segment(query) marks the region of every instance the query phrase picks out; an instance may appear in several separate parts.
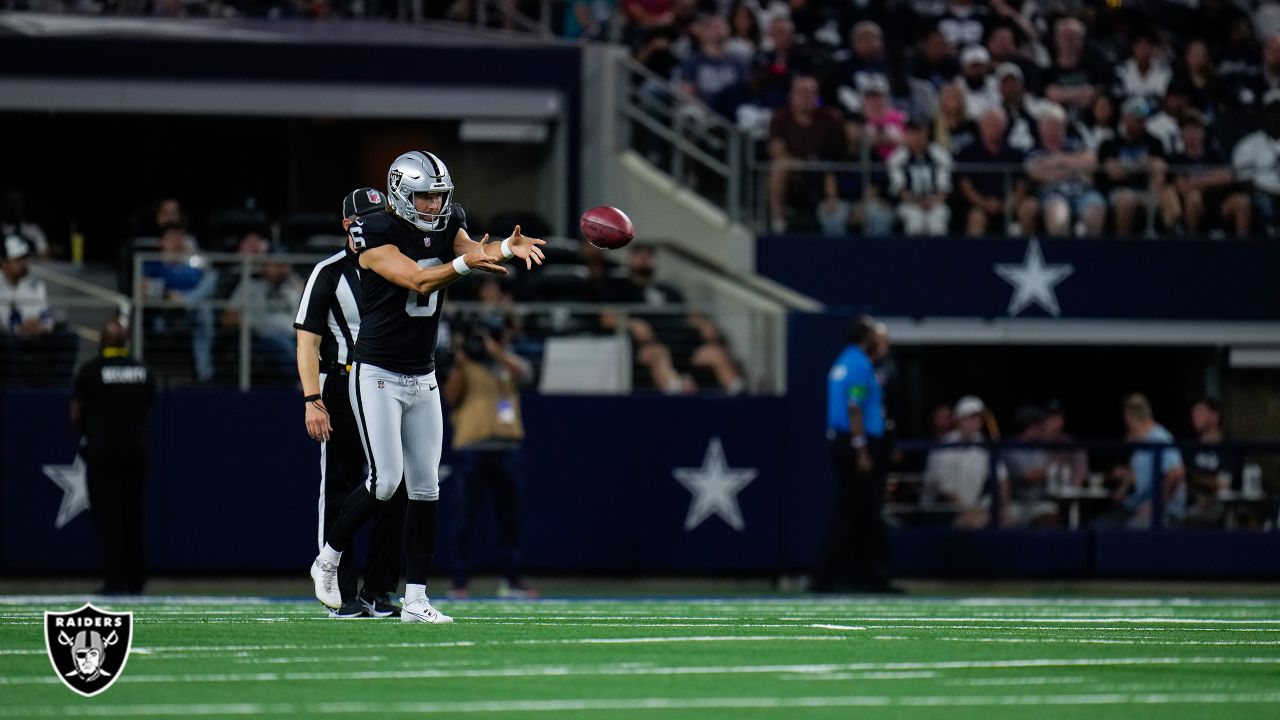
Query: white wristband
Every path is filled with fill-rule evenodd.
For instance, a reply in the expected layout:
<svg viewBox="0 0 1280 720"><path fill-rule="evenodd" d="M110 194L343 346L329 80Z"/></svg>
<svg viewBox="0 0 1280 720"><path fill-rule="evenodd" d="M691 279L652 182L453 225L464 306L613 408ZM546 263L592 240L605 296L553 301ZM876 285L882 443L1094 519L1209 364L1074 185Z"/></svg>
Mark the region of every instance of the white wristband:
<svg viewBox="0 0 1280 720"><path fill-rule="evenodd" d="M515 257L515 252L510 247L510 238L508 238L503 240L500 247L504 260L509 260Z"/></svg>
<svg viewBox="0 0 1280 720"><path fill-rule="evenodd" d="M461 276L469 275L472 271L472 268L468 266L463 256L457 256L452 263L454 270Z"/></svg>

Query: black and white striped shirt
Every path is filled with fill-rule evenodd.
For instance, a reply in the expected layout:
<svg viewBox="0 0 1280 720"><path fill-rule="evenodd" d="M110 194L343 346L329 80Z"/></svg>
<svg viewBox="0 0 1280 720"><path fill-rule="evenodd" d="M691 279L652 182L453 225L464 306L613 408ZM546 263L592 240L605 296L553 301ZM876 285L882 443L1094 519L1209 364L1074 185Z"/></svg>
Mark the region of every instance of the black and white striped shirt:
<svg viewBox="0 0 1280 720"><path fill-rule="evenodd" d="M361 288L356 257L347 248L317 264L309 276L293 327L322 336L320 351L321 373L332 364L347 365L353 363L355 343L360 329L359 300Z"/></svg>

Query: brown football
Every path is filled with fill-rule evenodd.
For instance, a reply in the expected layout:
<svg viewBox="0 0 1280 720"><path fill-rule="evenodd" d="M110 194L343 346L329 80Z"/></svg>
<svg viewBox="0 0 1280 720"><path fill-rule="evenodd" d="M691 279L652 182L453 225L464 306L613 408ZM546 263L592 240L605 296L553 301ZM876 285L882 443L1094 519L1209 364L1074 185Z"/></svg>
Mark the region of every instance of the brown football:
<svg viewBox="0 0 1280 720"><path fill-rule="evenodd" d="M580 228L584 237L595 246L604 249L618 249L629 243L634 238L634 229L632 223L625 213L616 208L608 206L598 206L584 212L580 219Z"/></svg>

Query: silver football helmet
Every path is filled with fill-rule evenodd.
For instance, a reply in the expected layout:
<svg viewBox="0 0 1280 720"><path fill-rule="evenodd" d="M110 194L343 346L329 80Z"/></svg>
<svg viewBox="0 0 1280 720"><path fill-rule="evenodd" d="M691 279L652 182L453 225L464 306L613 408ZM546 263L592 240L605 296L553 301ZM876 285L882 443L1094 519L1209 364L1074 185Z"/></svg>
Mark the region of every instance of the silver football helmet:
<svg viewBox="0 0 1280 720"><path fill-rule="evenodd" d="M442 230L446 225L451 214L451 205L454 188L448 169L442 161L432 153L416 150L402 154L393 161L388 170L387 195L393 213L425 232ZM439 214L422 213L417 210L414 203L415 194L443 193L443 203Z"/></svg>

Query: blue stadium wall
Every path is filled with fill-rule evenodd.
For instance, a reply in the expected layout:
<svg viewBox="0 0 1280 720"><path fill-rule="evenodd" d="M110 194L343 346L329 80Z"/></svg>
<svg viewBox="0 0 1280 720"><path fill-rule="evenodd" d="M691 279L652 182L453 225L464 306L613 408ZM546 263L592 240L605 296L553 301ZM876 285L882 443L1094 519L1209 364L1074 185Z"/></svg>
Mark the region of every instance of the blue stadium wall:
<svg viewBox="0 0 1280 720"><path fill-rule="evenodd" d="M626 574L646 573L752 575L808 570L818 561L832 483L813 392L785 398L527 397L525 417L531 433L524 455L523 551L527 567L536 572ZM179 574L298 574L315 554L319 448L304 434L296 394L282 391L230 392L176 390L161 394L151 432L152 468L148 492L148 538L151 563L157 572ZM1125 576L1272 578L1280 575L1280 533L1257 534L1030 531L967 532L938 529L900 529L892 534L892 562L899 575L969 577L1056 577ZM71 463L77 442L66 423L67 396L64 392L9 390L0 399L0 572L11 575L87 572L97 566L98 550L88 512L58 530L53 526L63 494L42 472L42 465ZM715 438L720 439L729 468L754 470L756 476L738 495L744 527L739 532L715 514L686 530L691 495L675 477L676 468L701 468ZM442 565L449 561L454 479L443 480ZM792 328L802 336L822 325ZM488 555L489 543L480 542L481 559Z"/></svg>

